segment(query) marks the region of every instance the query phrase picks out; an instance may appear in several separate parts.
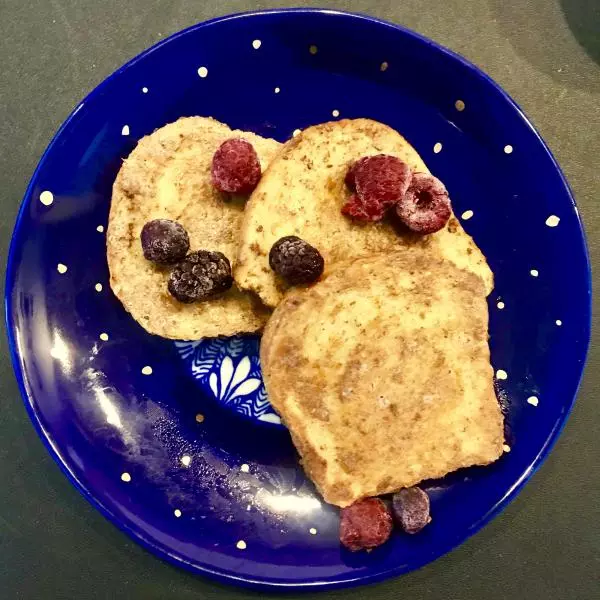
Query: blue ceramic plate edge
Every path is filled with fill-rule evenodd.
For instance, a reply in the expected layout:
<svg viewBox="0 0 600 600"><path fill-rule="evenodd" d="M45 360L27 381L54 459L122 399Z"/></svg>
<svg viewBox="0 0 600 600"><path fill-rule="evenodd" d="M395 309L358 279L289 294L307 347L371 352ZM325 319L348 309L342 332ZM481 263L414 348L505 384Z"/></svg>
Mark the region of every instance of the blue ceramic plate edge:
<svg viewBox="0 0 600 600"><path fill-rule="evenodd" d="M40 438L54 460L76 489L112 523L158 557L194 573L208 576L223 583L234 583L258 589L334 589L377 582L415 570L445 555L468 539L504 510L539 468L553 448L569 417L580 389L584 370L580 374L574 394L565 410L562 420L556 424L539 453L529 467L491 510L468 530L466 536L459 536L440 551L432 552L430 556L409 568L403 566L366 576L343 578L333 581L307 581L300 583L293 583L276 579L254 579L239 577L235 572L194 565L174 555L161 545L150 540L121 521L89 492L64 462L38 418L30 395L22 375L22 368L14 334L14 322L12 310L12 292L15 275L14 258L17 233L38 173L57 140L87 101L99 93L106 84L136 63L165 44L191 31L234 19L271 14L300 13L320 13L353 17L395 29L422 42L455 59L486 81L510 103L539 141L558 173L571 201L583 239L587 283L588 303L587 307L588 323L583 359L585 365L591 340L591 269L586 232L571 189L561 169L549 148L522 109L494 80L467 59L443 46L405 27L363 14L328 9L310 8L283 8L238 13L215 18L191 26L173 34L137 55L107 77L77 104L53 137L41 157L28 185L16 219L8 254L5 284L5 320L11 360L20 392L30 418Z"/></svg>

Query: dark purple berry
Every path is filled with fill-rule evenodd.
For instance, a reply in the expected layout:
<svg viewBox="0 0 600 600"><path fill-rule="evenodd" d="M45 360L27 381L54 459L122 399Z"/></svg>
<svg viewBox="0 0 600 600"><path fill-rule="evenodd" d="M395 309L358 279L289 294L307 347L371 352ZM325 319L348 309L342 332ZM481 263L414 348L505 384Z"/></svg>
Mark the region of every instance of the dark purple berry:
<svg viewBox="0 0 600 600"><path fill-rule="evenodd" d="M405 488L394 494L392 503L394 517L396 521L406 533L413 534L417 533L423 529L431 520L430 515L430 502L427 493L417 487Z"/></svg>
<svg viewBox="0 0 600 600"><path fill-rule="evenodd" d="M303 240L295 236L287 236L278 240L272 247L269 254L269 263L272 269L290 285L308 284L315 281L322 275L324 268L324 259L318 250Z"/></svg>
<svg viewBox="0 0 600 600"><path fill-rule="evenodd" d="M447 223L451 215L451 205L447 190L441 181L431 175L423 173L413 174L412 180L407 192L396 206L397 214L406 226L413 231L422 234L430 234L441 230Z"/></svg>
<svg viewBox="0 0 600 600"><path fill-rule="evenodd" d="M261 175L261 167L258 155L252 145L244 139L235 138L224 141L213 156L211 168L212 181L214 186L221 192L239 194L250 194L259 182Z"/></svg>
<svg viewBox="0 0 600 600"><path fill-rule="evenodd" d="M342 509L340 525L340 542L351 551L374 548L384 543L390 537L393 525L390 513L384 502L377 498L366 498L355 503L348 507Z"/></svg>
<svg viewBox="0 0 600 600"><path fill-rule="evenodd" d="M190 254L173 268L168 281L168 290L179 302L188 303L206 299L214 295L228 290L233 284L230 262L222 253L200 250Z"/></svg>
<svg viewBox="0 0 600 600"><path fill-rule="evenodd" d="M157 219L147 222L142 229L140 238L144 257L148 260L160 264L173 264L184 258L189 248L189 238L185 229L178 222L166 219Z"/></svg>

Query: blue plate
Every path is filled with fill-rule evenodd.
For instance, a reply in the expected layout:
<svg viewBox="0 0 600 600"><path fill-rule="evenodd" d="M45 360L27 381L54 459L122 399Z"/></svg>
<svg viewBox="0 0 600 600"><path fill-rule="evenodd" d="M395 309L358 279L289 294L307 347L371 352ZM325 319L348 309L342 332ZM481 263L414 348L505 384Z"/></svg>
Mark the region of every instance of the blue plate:
<svg viewBox="0 0 600 600"><path fill-rule="evenodd" d="M12 239L7 276L7 319L15 370L29 414L52 455L76 487L115 524L157 555L193 571L231 582L264 587L335 587L379 580L418 568L462 542L502 509L548 454L572 406L583 369L590 332L590 272L583 231L571 193L551 153L514 102L482 72L458 56L405 29L364 16L317 10L288 10L232 16L197 25L152 47L108 78L75 109L48 147L27 190ZM456 211L487 257L496 276L496 288L489 300L492 359L498 374L498 392L507 415L509 453L491 467L465 470L428 484L434 519L422 534L412 537L395 534L390 542L371 553L349 554L338 545L338 510L323 503L300 467L288 434L268 405L257 359L258 338L239 338L180 345L144 333L110 292L105 254L105 234L112 184L120 165L140 137L183 115L210 115L232 126L285 140L298 128L340 117L371 117L400 130L449 188Z"/></svg>

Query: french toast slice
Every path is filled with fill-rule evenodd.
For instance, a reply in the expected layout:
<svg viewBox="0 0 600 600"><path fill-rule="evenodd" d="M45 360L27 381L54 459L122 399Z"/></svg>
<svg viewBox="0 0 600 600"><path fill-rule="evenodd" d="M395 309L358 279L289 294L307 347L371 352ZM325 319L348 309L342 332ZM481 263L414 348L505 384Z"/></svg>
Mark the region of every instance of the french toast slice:
<svg viewBox="0 0 600 600"><path fill-rule="evenodd" d="M488 338L488 311L484 281L472 272L456 266L453 262L413 248L338 263L313 287L290 290L274 312L265 329L261 345L261 365L270 402L288 427L304 468L327 502L344 508L361 498L390 493L471 465L485 465L498 459L503 451L503 418L494 390Z"/></svg>
<svg viewBox="0 0 600 600"><path fill-rule="evenodd" d="M222 252L233 263L236 254L246 199L225 196L215 189L211 182L211 165L213 154L222 142L233 137L242 137L254 146L264 171L281 146L278 142L248 132L236 131L211 118L187 117L165 126L142 139L124 162L114 183L107 235L107 252L111 288L133 318L150 333L173 339L190 339L259 331L270 314L255 297L234 287L225 293L208 300L191 304L183 304L174 299L167 290L169 270L145 260L140 243L140 232L145 223L154 219L172 219L182 224L190 237L190 251L202 249Z"/></svg>
<svg viewBox="0 0 600 600"><path fill-rule="evenodd" d="M470 270L482 277L488 293L493 289L493 276L482 253L454 216L440 232L427 236L418 236L402 230L389 219L376 223L361 223L342 215L341 209L350 193L343 181L349 166L363 156L382 154L394 155L406 162L415 172L429 172L424 162L411 145L397 132L384 124L368 119L353 119L325 123L307 128L287 143L270 165L247 204L241 231L241 239L234 268L234 277L240 288L255 292L267 306L276 307L288 287L269 267L268 255L273 244L283 236L296 235L317 248L324 257L326 270L340 260L415 246L422 248L441 258L446 257L459 266Z"/></svg>

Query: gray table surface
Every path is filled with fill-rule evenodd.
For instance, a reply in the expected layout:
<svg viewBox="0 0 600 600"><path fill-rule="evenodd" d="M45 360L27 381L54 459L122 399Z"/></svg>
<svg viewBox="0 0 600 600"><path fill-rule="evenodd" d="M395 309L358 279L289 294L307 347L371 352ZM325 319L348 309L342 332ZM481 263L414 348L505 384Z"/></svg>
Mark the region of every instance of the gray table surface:
<svg viewBox="0 0 600 600"><path fill-rule="evenodd" d="M521 105L553 150L574 190L585 223L594 265L600 252L600 0L319 0L296 4L322 6L364 12L408 26L466 56L498 81ZM570 421L550 458L511 506L474 538L449 555L415 573L364 589L319 594L323 598L415 598L422 599L545 598L591 599L600 597L600 464L599 348L593 342L583 386ZM32 171L55 130L83 96L129 58L173 32L213 16L250 9L294 4L286 2L225 0L0 0L0 253L4 262L16 213ZM256 594L220 585L175 569L150 555L111 525L74 490L47 454L29 422L21 402L8 357L6 337L0 339L0 597L4 599L138 598L143 599L249 598Z"/></svg>

